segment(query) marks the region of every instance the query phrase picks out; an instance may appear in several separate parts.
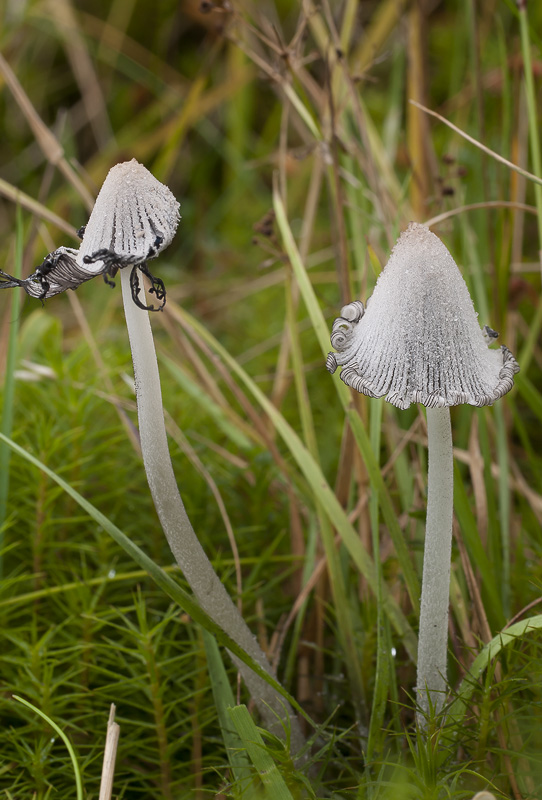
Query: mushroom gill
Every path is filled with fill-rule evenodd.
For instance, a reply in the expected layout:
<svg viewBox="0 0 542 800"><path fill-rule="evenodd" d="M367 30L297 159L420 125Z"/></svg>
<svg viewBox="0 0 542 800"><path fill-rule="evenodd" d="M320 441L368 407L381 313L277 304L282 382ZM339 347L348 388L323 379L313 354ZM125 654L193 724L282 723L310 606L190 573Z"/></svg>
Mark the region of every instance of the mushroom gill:
<svg viewBox="0 0 542 800"><path fill-rule="evenodd" d="M329 354L326 366L331 373L341 365L341 380L358 391L372 397L382 397L403 410L413 403L420 403L429 407L442 407L466 403L476 406L489 405L512 389L514 375L520 367L506 346L492 351L488 346L497 334L489 328L480 328L468 289L454 260L442 242L423 225L412 222L399 238L366 306L358 301L345 306L334 323L331 341L337 352Z"/></svg>

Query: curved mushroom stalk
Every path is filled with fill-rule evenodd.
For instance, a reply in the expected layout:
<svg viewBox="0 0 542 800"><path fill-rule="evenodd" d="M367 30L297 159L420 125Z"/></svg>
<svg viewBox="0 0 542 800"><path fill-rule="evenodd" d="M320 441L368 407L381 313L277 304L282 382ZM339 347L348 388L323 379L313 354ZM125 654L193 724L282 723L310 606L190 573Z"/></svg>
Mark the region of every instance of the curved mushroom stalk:
<svg viewBox="0 0 542 800"><path fill-rule="evenodd" d="M150 491L163 529L173 554L185 577L203 609L258 663L272 676L273 671L265 655L228 594L205 553L192 527L177 487L168 447L164 419L158 367L148 312L133 302L131 281L127 271L122 271L121 276L123 299L134 369L141 448ZM278 734L282 733L281 723L289 727L292 753L299 753L304 743L304 738L298 721L291 707L276 691L242 662L231 656L268 726Z"/></svg>
<svg viewBox="0 0 542 800"><path fill-rule="evenodd" d="M423 225L411 223L399 238L366 306L357 300L344 307L333 325L331 341L337 352L328 354L326 365L330 373L342 366L341 378L346 384L370 397L382 397L402 410L418 402L427 407L429 469L426 531L419 636L417 691L420 709L417 718L422 729L431 709L441 711L447 687L446 657L453 508L453 457L449 406L467 403L476 406L490 405L509 391L520 366L507 348L489 349L498 334L487 326L481 331L468 289L451 255L442 242Z"/></svg>

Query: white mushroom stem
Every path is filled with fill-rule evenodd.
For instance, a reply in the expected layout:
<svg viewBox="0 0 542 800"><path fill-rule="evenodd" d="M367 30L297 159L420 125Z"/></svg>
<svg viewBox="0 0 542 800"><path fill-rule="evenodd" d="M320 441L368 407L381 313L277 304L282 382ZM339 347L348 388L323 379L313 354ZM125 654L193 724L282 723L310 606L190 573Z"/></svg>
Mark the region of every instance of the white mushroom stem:
<svg viewBox="0 0 542 800"><path fill-rule="evenodd" d="M453 502L453 457L450 412L448 407L438 408L427 408L428 447L428 491L419 634L417 678L417 693L419 706L418 723L422 729L426 727L428 715L432 708L437 713L441 710L445 700L447 685L447 651L449 594L452 540Z"/></svg>
<svg viewBox="0 0 542 800"><path fill-rule="evenodd" d="M120 270L125 314L133 360L141 447L145 469L152 497L163 529L173 554L185 577L201 606L212 619L259 664L273 676L273 671L266 657L229 596L206 555L193 529L178 490L169 452L165 427L158 367L148 312L137 307L132 300L129 269ZM245 664L232 656L233 660L240 672L267 725L275 730L279 721L290 726L292 753L297 753L305 742L300 727L292 709L279 694Z"/></svg>

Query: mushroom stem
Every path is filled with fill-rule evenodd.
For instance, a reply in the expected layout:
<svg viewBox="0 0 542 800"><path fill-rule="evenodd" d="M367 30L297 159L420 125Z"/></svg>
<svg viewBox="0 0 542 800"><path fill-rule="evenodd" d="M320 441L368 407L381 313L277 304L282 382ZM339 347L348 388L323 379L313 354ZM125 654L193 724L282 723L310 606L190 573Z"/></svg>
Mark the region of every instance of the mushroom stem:
<svg viewBox="0 0 542 800"><path fill-rule="evenodd" d="M447 684L447 646L453 510L453 456L450 412L448 407L436 408L427 408L428 452L428 492L418 649L417 694L420 710L417 717L419 726L424 730L427 725L427 717L432 710L438 714L444 703Z"/></svg>
<svg viewBox="0 0 542 800"><path fill-rule="evenodd" d="M169 452L165 427L158 367L148 312L136 306L132 299L129 270L120 270L125 314L133 360L140 438L144 465L151 494L163 529L173 554L185 577L201 606L245 651L272 676L273 671L265 655L228 594L205 553L192 527L177 487ZM290 729L292 753L297 753L304 744L304 738L293 710L279 694L245 664L232 656L233 661L241 674L267 725L281 735L280 723Z"/></svg>

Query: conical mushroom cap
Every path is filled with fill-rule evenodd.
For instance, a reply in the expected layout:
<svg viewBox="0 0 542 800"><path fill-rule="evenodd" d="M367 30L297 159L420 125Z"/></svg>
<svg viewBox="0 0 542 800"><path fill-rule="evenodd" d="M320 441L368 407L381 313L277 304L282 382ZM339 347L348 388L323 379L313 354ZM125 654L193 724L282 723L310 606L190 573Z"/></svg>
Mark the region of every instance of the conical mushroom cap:
<svg viewBox="0 0 542 800"><path fill-rule="evenodd" d="M341 379L356 390L372 397L384 397L402 410L415 402L431 407L451 406L463 403L479 406L491 404L513 387L513 375L520 369L507 347L492 350L487 347L496 334L488 328L481 331L468 289L451 255L442 242L422 224L411 223L399 238L364 310L362 303L354 302L343 308L333 327L332 344L338 352L328 354L327 368L332 372L342 365Z"/></svg>
<svg viewBox="0 0 542 800"><path fill-rule="evenodd" d="M119 256L132 257L134 262L147 260L152 249L155 256L172 242L180 219L178 202L168 187L158 181L143 165L133 160L118 164L110 170L98 195L80 246L77 261L84 269L97 274L103 270L103 262L84 263L85 256L91 257L102 249L111 251ZM162 239L157 246L157 236Z"/></svg>

